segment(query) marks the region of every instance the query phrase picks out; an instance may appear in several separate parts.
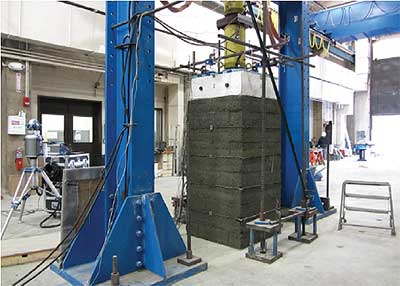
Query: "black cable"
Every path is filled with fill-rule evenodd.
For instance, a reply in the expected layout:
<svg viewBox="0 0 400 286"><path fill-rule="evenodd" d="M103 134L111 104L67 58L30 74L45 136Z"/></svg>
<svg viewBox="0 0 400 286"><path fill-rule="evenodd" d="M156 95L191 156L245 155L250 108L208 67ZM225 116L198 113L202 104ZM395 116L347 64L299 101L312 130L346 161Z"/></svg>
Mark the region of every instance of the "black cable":
<svg viewBox="0 0 400 286"><path fill-rule="evenodd" d="M137 70L133 81L133 85L131 90L130 84L131 72L130 66L131 68L132 51L133 41L135 30L136 24L139 24L138 28L137 37L140 36L141 22L143 18L140 13L135 19L135 20L130 33L130 43L128 47L128 51L125 60L125 69L128 64L128 75L127 73L128 81L128 95L132 94L132 114L128 113L127 119L128 128L134 128L130 124L131 120L131 116L133 116L135 108L135 102L136 96L134 96L137 90L136 84L138 79L136 75L138 71ZM123 176L125 179L125 188L123 194L123 199L125 199L128 195L129 177L127 176L128 172L128 165L129 153L126 149L125 159L124 174L121 175L121 179ZM114 221L115 209L116 208L112 207L111 212L109 217L108 228L107 232L111 227ZM128 112L131 109L130 104L130 96L128 96ZM138 48L135 42L135 60L138 61L136 58L136 53ZM126 143L128 147L129 141L129 133L128 133ZM125 76L125 70L123 70L123 79ZM113 201L113 207L115 205L115 201ZM139 21L136 20L139 19ZM115 190L118 191L118 189Z"/></svg>
<svg viewBox="0 0 400 286"><path fill-rule="evenodd" d="M155 16L153 16L154 20L166 29L172 32L179 37L182 37L188 39L186 40L190 40L195 41L201 44L210 46L214 47L214 48L218 46L218 43L205 42L205 41L195 38L183 32L176 29Z"/></svg>
<svg viewBox="0 0 400 286"><path fill-rule="evenodd" d="M119 148L123 134L127 127L123 127L111 152L110 160L102 171L100 179L96 187L95 191L90 197L72 228L57 246L37 265L33 268L26 274L17 281L12 284L12 286L16 286L20 282L26 278L36 270L48 260L60 247L70 236L78 225L83 217L85 222L85 220L93 207L98 195L100 190L104 187L104 184L110 173L115 162L116 152ZM78 230L73 238L66 248L57 257L58 259L62 254L66 252L79 232ZM48 268L55 260L47 265L36 274L34 278L41 274L44 270ZM21 285L24 285L33 279L29 279L26 283ZM83 222L79 227L79 229L83 226ZM107 167L109 167L108 173L107 171ZM106 176L104 174L107 172ZM85 211L90 210L87 212Z"/></svg>
<svg viewBox="0 0 400 286"><path fill-rule="evenodd" d="M44 229L54 228L57 227L61 226L61 222L56 224L48 225L44 225L44 223L50 219L52 217L56 217L57 213L57 210L60 206L61 202L59 199L57 207L55 208L53 212L52 212L45 218L40 222L39 226Z"/></svg>
<svg viewBox="0 0 400 286"><path fill-rule="evenodd" d="M76 222L70 231L59 244L55 247L51 253L36 266L32 269L25 275L13 284L13 286L20 282L27 277L36 270L48 260L57 250L69 237L75 229L79 222L83 217L84 213L86 217L83 219L85 220L93 207L98 195L99 191L98 187L102 184L101 188L104 188L104 183L110 172L110 170L104 178L104 180L100 179L95 191L89 199L87 203L81 213ZM30 281L37 277L39 275L60 257L67 251L79 232L78 230L74 237L65 249L61 251L59 255L30 279L21 285L26 285ZM114 156L111 166L114 164L116 157ZM92 203L89 208L88 212L85 214L87 207ZM106 170L106 166L103 170L102 177L104 176L104 170ZM96 199L92 202L92 200L96 194ZM123 134L124 127L120 134ZM121 141L120 139L118 144L119 145ZM122 139L122 136L118 137ZM115 155L116 153L111 152ZM115 147L118 145L113 145ZM80 227L84 226L82 224Z"/></svg>
<svg viewBox="0 0 400 286"><path fill-rule="evenodd" d="M59 2L80 8L85 10L93 12L97 14L104 15L106 15L107 14L103 11L90 7L84 5L71 1L57 1Z"/></svg>
<svg viewBox="0 0 400 286"><path fill-rule="evenodd" d="M152 18L166 30L155 28L156 31L162 32L176 37L182 41L188 44L201 47L210 47L215 49L219 49L221 48L225 51L231 52L232 53L236 53L236 52L224 46L220 46L218 43L206 42L202 40L195 38L180 31L164 22L158 18L154 16ZM250 55L248 57L254 60L254 59L255 58ZM245 54L244 54L237 58L239 60L241 56L246 56Z"/></svg>
<svg viewBox="0 0 400 286"><path fill-rule="evenodd" d="M295 160L296 170L300 179L302 187L302 191L305 199L307 198L306 185L303 177L299 160L296 152L294 143L292 135L289 126L286 114L284 109L279 92L272 70L269 60L270 59L269 55L266 50L260 34L260 31L257 24L254 13L252 9L250 1L246 1L252 19L253 25L255 29L262 53L267 60L266 65L272 84L274 91L281 113L286 133L288 137L294 159Z"/></svg>
<svg viewBox="0 0 400 286"><path fill-rule="evenodd" d="M111 166L108 173L104 176L107 166L103 170L101 178L98 185L97 184L96 190L89 199L73 227L60 243L57 245L53 251L35 267L13 284L15 286L20 282L26 278L46 262L69 237L75 229L79 222L84 216L84 222L90 213L98 197L99 190L103 188L106 180L111 171L116 159L119 148L122 141L122 136L127 128L134 128L128 124L124 124L124 126L120 133L111 153L112 160L110 160L107 164L111 162ZM25 285L34 279L38 276L51 265L67 251L78 234L79 230L78 230L74 237L65 249L62 251L49 263L33 276L22 284L20 285ZM127 64L131 65L130 64L131 54L131 50L134 28L132 31L128 48L127 57L129 54L129 61L126 57ZM137 17L142 18L141 14L137 15L133 15L136 16L134 27L136 25L136 21ZM123 73L123 80L125 76L125 71L126 65L125 63ZM83 222L79 228L79 229L83 226ZM130 108L127 103L128 111ZM130 119L130 114L128 114L128 118ZM114 208L111 215L112 216L114 212ZM113 196L117 196L116 192ZM99 189L100 184L101 184L101 188ZM125 176L127 171L125 170ZM132 93L134 92L132 89Z"/></svg>
<svg viewBox="0 0 400 286"><path fill-rule="evenodd" d="M153 15L153 19L165 29L168 31L160 30L162 29L155 29L162 32L167 32L171 35L172 35L189 44L197 46L208 46L212 48L219 48L219 47L218 43L207 42L193 37L181 31L180 31L154 16ZM222 46L223 49L227 51L234 52L234 51Z"/></svg>
<svg viewBox="0 0 400 286"><path fill-rule="evenodd" d="M107 178L110 171L109 171L104 178L104 180L100 180L96 188L96 190L89 199L87 203L81 213L76 222L70 231L64 238L47 257L40 262L37 266L32 269L25 275L13 284L13 286L20 282L27 277L47 261L57 250L66 240L71 235L78 223L83 217L83 215L87 209L87 208L92 201L92 200L95 194L97 200L97 195L99 190L98 188L103 181L101 188L105 187L104 186L105 179ZM69 244L61 253L62 254L56 257L60 257L63 253L65 253L72 243L72 242L76 237L78 233L79 232L77 232L74 237ZM39 272L38 273L38 274L34 276L36 277L52 264L54 261L50 263ZM112 166L113 165L115 161L115 153L113 149L112 154L114 157L112 162ZM103 169L102 176L100 177L103 177L107 166ZM125 128L124 129L120 131L122 132L120 134L122 135ZM93 206L94 204L90 206L90 211ZM118 145L119 145L121 141L117 140L119 141ZM116 148L117 144L113 146ZM119 136L120 139L123 136ZM31 281L30 279L28 282ZM85 218L86 219L87 215Z"/></svg>

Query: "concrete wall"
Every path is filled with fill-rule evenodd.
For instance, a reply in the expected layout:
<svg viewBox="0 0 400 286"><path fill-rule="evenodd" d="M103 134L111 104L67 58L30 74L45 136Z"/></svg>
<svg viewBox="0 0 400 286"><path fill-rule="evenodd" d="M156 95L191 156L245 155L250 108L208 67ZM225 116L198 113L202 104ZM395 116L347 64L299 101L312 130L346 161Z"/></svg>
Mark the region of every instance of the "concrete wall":
<svg viewBox="0 0 400 286"><path fill-rule="evenodd" d="M322 102L316 101L311 101L310 106L310 140L314 137L318 140L321 135L323 122L322 121Z"/></svg>
<svg viewBox="0 0 400 286"><path fill-rule="evenodd" d="M347 115L350 114L350 109L348 105L338 105L337 107L336 105L335 132L336 136L335 137L335 144L336 144L342 148L346 147L345 146L345 139L347 134L348 136L347 119Z"/></svg>
<svg viewBox="0 0 400 286"><path fill-rule="evenodd" d="M18 176L18 172L15 167L15 151L17 147L24 147L23 135L7 135L7 115L15 115L20 111L24 111L26 114L26 118L30 118L35 108L33 104L28 108L22 108L22 100L24 95L25 85L25 77L23 73L21 75L21 92L16 92L16 73L11 71L7 67L3 66L1 68L2 76L1 95L1 151L2 155L1 166L1 178L2 190L6 189L9 181L9 176Z"/></svg>
<svg viewBox="0 0 400 286"><path fill-rule="evenodd" d="M369 140L370 134L370 106L369 91L359 91L355 92L354 99L354 143L358 143L360 137L359 133L364 132L367 141Z"/></svg>
<svg viewBox="0 0 400 286"><path fill-rule="evenodd" d="M18 1L1 1L1 32L5 34L61 46L92 51L101 53L105 53L105 16L56 1ZM158 17L174 27L178 27L185 23L184 32L208 42L218 42L216 24L217 19L223 16L194 4L179 14L179 18L175 13L165 10L157 14ZM166 66L179 66L179 64L186 64L192 55L192 51L196 51L197 58L207 58L212 51L213 48L192 46L163 33L156 32L155 40L157 48L156 53L156 64ZM105 1L73 1L89 7L105 11ZM162 6L160 2L156 1L156 6ZM253 36L254 41L257 39Z"/></svg>
<svg viewBox="0 0 400 286"><path fill-rule="evenodd" d="M87 50L104 53L105 49L104 44L105 35L104 31L105 23L105 16L81 9L56 1L1 1L1 31L2 33L62 46ZM105 11L105 1L74 1L101 10Z"/></svg>
<svg viewBox="0 0 400 286"><path fill-rule="evenodd" d="M371 115L396 115L400 114L400 56L395 58L391 58L379 60L373 60L371 68L371 96L370 94Z"/></svg>
<svg viewBox="0 0 400 286"><path fill-rule="evenodd" d="M98 101L103 103L104 97L104 93L103 74L89 71L36 64L31 64L30 69L30 73L31 77L29 90L31 101L30 107L22 107L22 100L25 90L25 75L22 71L21 88L21 93L16 92L16 86L15 73L6 67L2 67L2 91L1 100L2 116L1 120L2 128L2 140L1 144L2 156L1 166L2 172L2 189L12 189L20 173L16 170L14 162L14 152L17 147L24 147L24 135L7 135L7 115L15 115L20 111L26 112L26 120L38 117L38 96L45 96ZM101 83L97 89L94 88L96 82ZM102 118L104 127L104 104ZM9 61L3 60L4 64ZM24 161L25 166L28 164Z"/></svg>
<svg viewBox="0 0 400 286"><path fill-rule="evenodd" d="M363 91L368 90L369 71L369 67L370 63L371 53L370 49L371 47L370 43L368 39L363 39L355 42L355 69L356 75L355 86L355 90L359 91Z"/></svg>
<svg viewBox="0 0 400 286"><path fill-rule="evenodd" d="M31 64L30 68L31 72L31 78L29 91L31 99L31 106L27 108L22 107L22 98L25 92L25 79L24 72L21 73L21 93L15 92L16 86L15 73L6 67L2 66L2 93L1 97L2 105L2 142L1 146L2 150L2 190L13 189L20 173L16 170L14 162L14 154L16 147L24 147L23 136L11 135L7 135L7 115L16 115L21 110L25 112L27 120L38 117L38 96L44 96L97 101L104 102L104 74L90 71L79 70L40 64ZM183 76L170 74L156 81L155 98L155 107L163 109L164 122L163 139L167 142L167 146L172 146L176 141L177 147L176 154L179 159L182 140L184 123L185 97L185 80ZM172 164L172 155L162 158L166 163L164 167L171 170ZM104 129L104 103L103 105L102 117ZM179 170L179 160L176 160L177 168ZM98 88L95 88L95 82L99 82ZM3 60L4 65L8 63L8 60ZM104 153L104 145L101 153Z"/></svg>

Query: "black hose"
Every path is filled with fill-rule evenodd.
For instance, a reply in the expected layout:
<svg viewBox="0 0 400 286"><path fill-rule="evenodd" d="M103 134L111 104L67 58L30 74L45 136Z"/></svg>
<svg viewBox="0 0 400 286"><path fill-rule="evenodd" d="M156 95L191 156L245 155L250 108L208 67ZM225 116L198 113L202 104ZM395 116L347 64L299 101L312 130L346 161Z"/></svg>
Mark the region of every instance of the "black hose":
<svg viewBox="0 0 400 286"><path fill-rule="evenodd" d="M40 222L39 226L44 229L48 229L57 227L61 226L61 222L57 224L48 225L44 225L44 223L50 219L52 217L56 217L57 214L57 210L54 210L52 213Z"/></svg>
<svg viewBox="0 0 400 286"><path fill-rule="evenodd" d="M302 187L302 190L304 198L307 198L306 186L304 178L303 178L301 166L296 152L292 134L291 134L287 118L281 99L279 92L272 70L269 60L269 56L267 52L265 47L265 43L263 43L256 19L250 2L246 1L250 15L251 15L252 20L257 36L263 56L267 59L266 64L267 69L271 80L274 91L281 113L286 133L288 137L294 159L295 160L296 170L300 179Z"/></svg>

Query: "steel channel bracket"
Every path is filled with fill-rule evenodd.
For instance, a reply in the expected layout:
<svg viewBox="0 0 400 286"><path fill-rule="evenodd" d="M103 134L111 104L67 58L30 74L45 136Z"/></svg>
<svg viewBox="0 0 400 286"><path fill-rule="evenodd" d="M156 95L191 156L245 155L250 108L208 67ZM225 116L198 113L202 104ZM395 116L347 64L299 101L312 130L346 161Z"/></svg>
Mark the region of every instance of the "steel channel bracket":
<svg viewBox="0 0 400 286"><path fill-rule="evenodd" d="M294 208L289 211L292 212L299 212L299 215L298 215L294 218L295 232L289 235L287 239L305 243L310 243L315 240L318 236L317 231L317 216L318 210L315 208L310 208L308 211L307 216L305 209L302 210L298 208ZM306 232L305 229L306 221L310 218L312 218L312 233Z"/></svg>
<svg viewBox="0 0 400 286"><path fill-rule="evenodd" d="M283 256L282 252L278 251L278 234L280 233L281 225L279 224L269 224L259 223L258 219L246 224L246 227L250 229L250 238L248 250L245 257L251 259L270 264L274 262ZM267 249L267 244L265 241L265 246L263 250L261 247L255 247L255 233L264 233L272 235L272 249Z"/></svg>
<svg viewBox="0 0 400 286"><path fill-rule="evenodd" d="M52 266L52 270L60 275L72 285L110 285L109 281L112 273L112 258L115 254L118 258L118 270L121 276L121 285L163 285L192 275L207 269L207 263L203 262L189 267L176 263L176 257L185 254L186 247L160 194L155 193L128 197L125 201L120 212L95 261L83 264L73 265L69 263L79 249L75 247L73 243L61 267Z"/></svg>

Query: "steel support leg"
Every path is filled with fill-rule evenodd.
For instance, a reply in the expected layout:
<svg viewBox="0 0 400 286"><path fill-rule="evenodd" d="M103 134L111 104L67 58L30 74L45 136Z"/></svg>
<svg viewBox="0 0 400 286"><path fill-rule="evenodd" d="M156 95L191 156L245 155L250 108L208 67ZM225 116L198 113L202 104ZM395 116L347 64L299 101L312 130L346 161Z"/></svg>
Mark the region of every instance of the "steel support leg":
<svg viewBox="0 0 400 286"><path fill-rule="evenodd" d="M23 197L22 200L21 208L19 216L19 222L22 223L22 218L24 211L26 203L27 197Z"/></svg>
<svg viewBox="0 0 400 286"><path fill-rule="evenodd" d="M317 215L314 215L313 218L313 234L316 235L317 233Z"/></svg>
<svg viewBox="0 0 400 286"><path fill-rule="evenodd" d="M301 238L302 230L301 218L302 217L298 216L296 217L297 233L296 231L297 239L298 240L302 239Z"/></svg>
<svg viewBox="0 0 400 286"><path fill-rule="evenodd" d="M248 251L250 255L254 255L255 254L254 245L254 233L253 229L250 229L250 234Z"/></svg>
<svg viewBox="0 0 400 286"><path fill-rule="evenodd" d="M278 246L277 233L274 233L273 236L273 256L277 256L278 254Z"/></svg>
<svg viewBox="0 0 400 286"><path fill-rule="evenodd" d="M13 213L18 207L21 203L22 200L23 202L23 208L24 206L24 198L26 195L30 190L28 188L34 174L34 172L32 172L27 181L22 191L20 196L18 196L19 190L21 186L23 178L25 174L25 171L23 171L19 182L17 186L17 188L14 194L13 199L11 203L11 207L8 215L3 227L1 231L1 239L2 239L4 235L10 221ZM22 221L22 217L23 211L22 209L19 217L19 221Z"/></svg>

